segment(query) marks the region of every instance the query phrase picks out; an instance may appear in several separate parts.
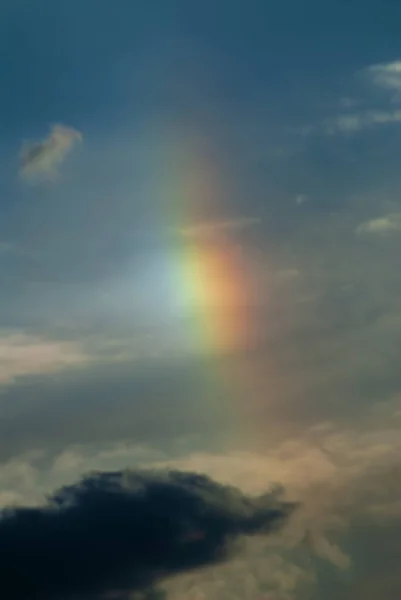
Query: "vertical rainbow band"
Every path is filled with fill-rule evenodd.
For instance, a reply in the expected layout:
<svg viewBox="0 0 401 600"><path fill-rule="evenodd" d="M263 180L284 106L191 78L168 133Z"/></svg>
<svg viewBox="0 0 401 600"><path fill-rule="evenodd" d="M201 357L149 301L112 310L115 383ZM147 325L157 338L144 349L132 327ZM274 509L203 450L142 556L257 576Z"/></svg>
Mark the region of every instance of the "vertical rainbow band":
<svg viewBox="0 0 401 600"><path fill-rule="evenodd" d="M222 353L241 350L249 344L252 331L252 326L249 309L251 290L241 248L231 237L230 232L212 225L198 235L176 235L174 257L177 262L178 280L176 286L180 301L194 316L193 342L199 346L198 350L214 353ZM202 157L198 150L189 144L184 144L169 162L167 190L167 219L175 231L179 232L205 222L213 224L224 219L221 183L212 167Z"/></svg>

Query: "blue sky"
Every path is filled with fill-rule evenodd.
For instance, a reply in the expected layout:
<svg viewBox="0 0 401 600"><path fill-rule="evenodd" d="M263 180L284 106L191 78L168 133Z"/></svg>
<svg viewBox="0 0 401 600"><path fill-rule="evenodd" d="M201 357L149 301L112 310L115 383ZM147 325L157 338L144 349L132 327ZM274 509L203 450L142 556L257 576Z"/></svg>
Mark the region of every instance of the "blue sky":
<svg viewBox="0 0 401 600"><path fill-rule="evenodd" d="M0 7L0 460L1 502L28 502L86 469L111 467L139 459L188 465L237 481L248 463L250 486L278 479L307 506L294 530L272 552L271 583L279 600L314 598L399 598L400 587L389 565L379 567L376 539L392 547L390 562L399 558L388 528L400 528L399 489L390 488L389 478L399 455L401 294L400 266L401 222L399 154L401 141L401 5L388 1L308 2L253 0L173 0L34 2L4 0ZM168 188L168 165L180 146L194 152L189 159L215 173L222 194L208 211L208 226L239 247L258 290L251 308L260 336L252 349L235 355L197 354L187 349L186 333L194 328L193 314L182 304L171 267L171 238L180 227L202 232L203 222L170 223L167 219L181 172L179 163ZM234 398L205 379L212 371L245 369L257 383ZM313 529L313 557L307 565L298 560L304 532ZM252 550L246 567L257 583L257 548ZM370 574L360 566L362 536L368 548ZM316 485L321 492L322 506L313 497ZM232 573L228 567L224 575L229 590ZM199 140L199 154L189 139Z"/></svg>

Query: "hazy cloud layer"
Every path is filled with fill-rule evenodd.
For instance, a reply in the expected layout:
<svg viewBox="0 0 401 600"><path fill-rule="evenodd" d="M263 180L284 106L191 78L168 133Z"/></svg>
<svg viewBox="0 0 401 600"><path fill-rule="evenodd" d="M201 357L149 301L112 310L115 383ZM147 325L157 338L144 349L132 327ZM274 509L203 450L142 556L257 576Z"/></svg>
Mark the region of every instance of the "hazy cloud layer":
<svg viewBox="0 0 401 600"><path fill-rule="evenodd" d="M88 358L78 344L73 342L52 340L39 336L31 335L19 332L0 332L0 386L12 383L20 377L51 374L73 367L81 366L88 362Z"/></svg>
<svg viewBox="0 0 401 600"><path fill-rule="evenodd" d="M115 502L120 501L120 494L142 504L144 511L152 508L153 489L173 489L171 496L178 499L180 490L201 499L199 507L205 519L217 509L219 515L237 515L242 504L241 495L200 479L198 484L194 473L204 472L225 485L235 485L254 499L271 487L283 485L289 498L300 500L301 504L283 529L270 536L248 541L240 554L234 557L225 565L215 566L197 573L179 574L164 584L172 599L205 597L209 599L242 598L249 594L281 599L319 599L323 593L336 600L348 593L354 593L356 598L362 598L367 579L385 596L395 600L400 589L391 567L398 557L396 542L401 525L399 454L401 450L400 426L401 408L399 397L366 414L357 428L340 427L328 422L305 430L300 436L294 436L258 451L234 450L220 453L183 451L181 457L171 458L149 447L140 447L128 442L97 450L93 447L69 447L49 462L41 452L14 459L0 468L0 483L3 490L2 504L41 506L44 492L51 490L53 482L73 482L80 473L95 467L113 469L118 465L143 465L157 469L141 480L140 472L95 476L73 485L64 492L67 514L62 513L60 519L67 518L69 505L80 507L84 515L90 498L110 494ZM177 526L178 537L197 533L202 526L195 512L190 519L182 503ZM374 565L383 551L387 552L388 569L381 572ZM182 476L175 496L175 476L160 475L167 469L180 470ZM24 515L17 512L17 524ZM96 519L104 515L98 508ZM148 489L148 496L143 496L141 490ZM196 551L196 538L190 547ZM58 519L58 507L53 518ZM170 506L168 514L175 514ZM365 541L359 545L361 535Z"/></svg>

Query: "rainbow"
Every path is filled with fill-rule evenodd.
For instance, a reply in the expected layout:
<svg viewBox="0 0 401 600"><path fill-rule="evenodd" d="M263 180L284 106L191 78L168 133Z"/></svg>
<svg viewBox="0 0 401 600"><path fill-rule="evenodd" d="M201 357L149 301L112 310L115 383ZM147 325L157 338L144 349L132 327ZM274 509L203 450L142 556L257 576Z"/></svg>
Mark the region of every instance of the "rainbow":
<svg viewBox="0 0 401 600"><path fill-rule="evenodd" d="M151 154L152 174L150 178L158 201L155 216L159 231L166 232L162 237L163 266L169 297L164 300L168 312L173 306L173 318L166 321L166 335L171 353L167 357L173 361L177 350L179 360L187 356L192 367L191 357L197 357L194 397L200 400L192 405L201 415L210 414L221 427L219 431L220 440L225 430L236 439L254 437L257 427L251 414L264 410L266 389L266 367L264 359L252 350L258 347L261 333L257 318L260 298L250 266L252 262L239 241L238 229L253 225L258 219L234 215L227 199L227 186L216 160L211 161L212 150L197 137L186 134L177 140L176 133L167 145L164 135L158 151L152 143ZM163 298L156 309L163 306ZM174 330L170 338L170 328Z"/></svg>
<svg viewBox="0 0 401 600"><path fill-rule="evenodd" d="M255 328L251 318L252 288L242 249L232 234L236 224L248 222L253 219L233 219L226 216L223 187L216 171L204 158L205 152L193 141L185 140L180 146L175 148L168 163L164 192L165 217L175 235L171 254L175 267L175 288L180 304L193 315L193 325L188 333L198 351L206 353L229 353L244 350L251 344Z"/></svg>

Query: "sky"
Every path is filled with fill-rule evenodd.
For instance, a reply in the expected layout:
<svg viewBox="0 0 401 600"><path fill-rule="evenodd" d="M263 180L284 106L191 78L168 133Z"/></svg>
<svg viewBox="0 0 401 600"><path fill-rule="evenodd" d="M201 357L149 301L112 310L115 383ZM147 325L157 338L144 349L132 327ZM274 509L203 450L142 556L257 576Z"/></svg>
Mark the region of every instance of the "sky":
<svg viewBox="0 0 401 600"><path fill-rule="evenodd" d="M187 473L204 473L216 482L209 496L185 483L185 493L210 507L219 484L236 486L238 494L255 495L280 486L286 500L300 504L278 533L245 538L240 549L220 564L213 552L198 561L207 569L167 568L160 585L169 599L368 600L400 598L401 520L400 452L401 400L400 350L401 334L401 217L399 153L401 142L401 8L396 2L362 1L179 0L71 0L67 2L1 0L0 13L0 507L41 507L48 495L70 484L79 504L88 472L100 471L99 487L108 486L107 472L128 469L177 469ZM163 481L179 505L183 486L166 476ZM116 494L132 494L135 509L137 486L123 481ZM98 589L67 597L73 599L105 598ZM224 545L231 528L224 526L214 541ZM118 599L127 600L136 589L124 589Z"/></svg>

